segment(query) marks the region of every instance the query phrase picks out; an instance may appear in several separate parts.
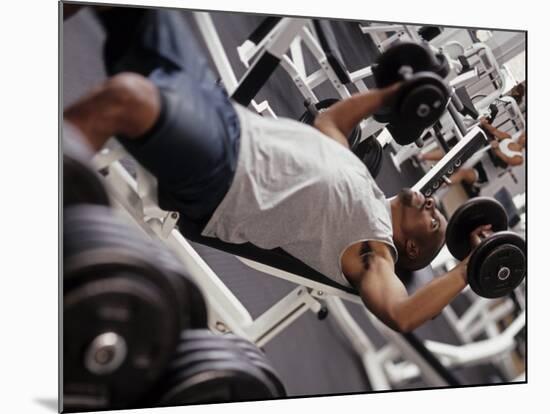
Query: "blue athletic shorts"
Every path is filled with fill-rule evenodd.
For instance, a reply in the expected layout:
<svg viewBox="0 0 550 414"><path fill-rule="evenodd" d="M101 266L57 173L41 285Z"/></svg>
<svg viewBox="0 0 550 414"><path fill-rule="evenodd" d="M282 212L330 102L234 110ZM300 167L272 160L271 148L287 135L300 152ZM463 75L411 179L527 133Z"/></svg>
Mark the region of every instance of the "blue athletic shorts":
<svg viewBox="0 0 550 414"><path fill-rule="evenodd" d="M159 179L159 202L163 208L178 211L187 218L201 225L205 224L225 195L233 179L237 161L240 131L238 117L225 90L219 83L198 46L181 13L176 10L157 10L133 8L117 8L97 14L107 33L104 49L104 60L109 75L125 72L135 72L147 77L158 87L161 94L161 115L153 128L143 137L131 140L120 137L121 142L136 159Z"/></svg>

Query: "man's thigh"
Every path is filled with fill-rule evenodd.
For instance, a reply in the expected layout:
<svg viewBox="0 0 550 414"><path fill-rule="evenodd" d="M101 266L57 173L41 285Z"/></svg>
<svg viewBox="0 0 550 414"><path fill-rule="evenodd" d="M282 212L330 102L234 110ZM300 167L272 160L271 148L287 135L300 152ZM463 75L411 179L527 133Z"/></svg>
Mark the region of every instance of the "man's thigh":
<svg viewBox="0 0 550 414"><path fill-rule="evenodd" d="M152 132L143 139L131 140L122 138L121 141L133 156L159 179L159 199L170 202L170 208L178 210L193 220L203 220L210 215L228 190L235 170L240 130L236 113L224 89L217 84L215 77L180 12L174 10L115 9L99 15L107 32L105 48L105 62L109 74L130 71L145 75L157 86L163 97L162 116Z"/></svg>
<svg viewBox="0 0 550 414"><path fill-rule="evenodd" d="M153 70L163 69L166 77L162 82L169 82L171 73L182 71L204 85L214 86L217 78L209 66L208 62L183 16L181 11L176 10L129 8L114 8L107 11L96 13L106 32L106 38L104 46L104 57L107 74L112 75L126 71L136 72L148 77ZM157 81L161 82L161 78L157 76Z"/></svg>
<svg viewBox="0 0 550 414"><path fill-rule="evenodd" d="M144 137L136 139L119 139L129 152L158 179L160 198L171 203L170 208L175 209L193 220L203 220L211 215L229 188L236 169L240 134L238 119L235 113L222 113L226 108L220 106L215 97L210 97L188 78L182 77L175 89L159 89L162 96L162 111L160 119L151 132Z"/></svg>

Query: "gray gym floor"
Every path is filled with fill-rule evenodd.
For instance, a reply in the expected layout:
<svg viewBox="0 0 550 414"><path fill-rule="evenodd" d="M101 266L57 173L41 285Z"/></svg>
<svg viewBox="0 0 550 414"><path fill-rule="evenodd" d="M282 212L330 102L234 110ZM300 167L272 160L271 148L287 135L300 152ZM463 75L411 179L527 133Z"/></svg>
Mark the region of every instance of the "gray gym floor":
<svg viewBox="0 0 550 414"><path fill-rule="evenodd" d="M320 322L315 314L307 313L265 347L266 354L280 374L290 396L305 396L363 392L370 391L370 386L360 362L330 317ZM101 50L104 34L89 11L84 10L64 23L62 45L63 49L62 104L64 108L106 77L101 60ZM198 252L244 304L254 318L294 288L292 284L249 269L232 256L200 245L195 245ZM262 16L237 14L212 13L214 20L232 65L238 77L244 73L245 69L238 59L235 47L243 41L261 20ZM302 98L286 73L280 67L273 75L257 97L258 102L267 99L277 114L297 119L304 109ZM373 48L352 22L338 22L335 29L347 65L354 69L365 66L373 60ZM410 186L420 178L419 172L409 165L405 165L402 174L395 170L386 152L384 163L377 182L387 195L392 195L405 186ZM457 339L442 318L437 318L416 331L419 337L457 344ZM466 384L480 384L493 382L497 374L495 370L487 366L458 370L457 376ZM350 309L378 346L383 343L363 316L359 305L349 305ZM417 273L407 287L411 291L434 276L429 268ZM318 90L320 98L334 97L331 87ZM425 386L420 380L407 386L411 388ZM196 29L188 14L183 13L185 19Z"/></svg>

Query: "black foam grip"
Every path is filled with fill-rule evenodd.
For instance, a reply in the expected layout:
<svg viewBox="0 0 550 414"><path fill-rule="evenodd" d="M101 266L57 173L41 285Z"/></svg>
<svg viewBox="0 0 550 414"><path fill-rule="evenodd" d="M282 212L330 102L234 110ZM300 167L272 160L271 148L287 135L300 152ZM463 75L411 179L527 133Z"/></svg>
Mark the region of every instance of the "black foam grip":
<svg viewBox="0 0 550 414"><path fill-rule="evenodd" d="M250 71L245 76L233 94L232 99L236 102L244 106L248 106L252 100L267 81L280 63L280 59L266 52L254 65Z"/></svg>

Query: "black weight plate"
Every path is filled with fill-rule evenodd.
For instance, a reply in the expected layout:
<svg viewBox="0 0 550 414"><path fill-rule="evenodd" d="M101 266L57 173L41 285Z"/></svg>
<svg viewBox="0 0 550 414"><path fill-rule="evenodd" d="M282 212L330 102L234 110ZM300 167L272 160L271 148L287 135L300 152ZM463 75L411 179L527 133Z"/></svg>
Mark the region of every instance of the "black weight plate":
<svg viewBox="0 0 550 414"><path fill-rule="evenodd" d="M433 70L437 63L432 52L422 45L417 43L409 42L399 42L380 55L374 65L372 65L372 70L375 81L378 88L388 87L398 81L402 80L402 76L398 71L404 66L410 66L414 73Z"/></svg>
<svg viewBox="0 0 550 414"><path fill-rule="evenodd" d="M371 138L360 143L353 152L360 158L367 168L373 178L376 178L381 168L383 160L383 150L381 145L376 138Z"/></svg>
<svg viewBox="0 0 550 414"><path fill-rule="evenodd" d="M424 128L433 124L444 112L448 102L449 96L449 92L443 80L437 75L431 72L418 72L413 75L412 78L405 81L398 91L394 99L391 123L411 125ZM428 112L423 116L419 116L419 106L422 104L427 104Z"/></svg>
<svg viewBox="0 0 550 414"><path fill-rule="evenodd" d="M66 234L73 237L68 247L90 243L94 246L103 246L107 244L117 246L123 246L135 251L138 256L146 258L160 269L183 275L188 281L187 273L183 265L169 250L166 246L155 240L150 239L143 233L139 232L136 228L130 227L118 217L109 214L97 207L85 206L80 206L76 209L68 209L64 222L66 226L64 230ZM68 255L71 249L66 249Z"/></svg>
<svg viewBox="0 0 550 414"><path fill-rule="evenodd" d="M491 298L502 297L513 291L522 281L525 276L526 265L525 246L524 240L518 235L512 232L505 231L497 233L483 241L473 252L468 265L468 280L471 287L474 292L482 297ZM503 271L499 279L499 271Z"/></svg>
<svg viewBox="0 0 550 414"><path fill-rule="evenodd" d="M250 349L236 343L229 341L219 340L219 338L212 338L208 339L190 339L179 343L179 344L176 350L176 355L181 356L187 355L187 354L202 350L224 350L231 349L244 355L248 355L254 352ZM262 358L261 354L255 353L258 358Z"/></svg>
<svg viewBox="0 0 550 414"><path fill-rule="evenodd" d="M154 241L136 228L130 226L119 217L114 215L110 209L96 206L83 205L75 208L71 208L67 209L64 215L64 233L71 234L77 233L73 241L77 243L81 241L80 232L90 233L105 241L100 244L111 243L117 245L125 245L139 252L140 255L154 259L166 266L182 271L182 264L162 245L156 241Z"/></svg>
<svg viewBox="0 0 550 414"><path fill-rule="evenodd" d="M265 355L260 348L259 348L251 342L234 334L214 335L210 333L211 337L208 339L208 333L205 334L201 332L197 333L193 331L178 347L176 352L180 354L200 349L227 349L227 347L232 347L239 350L247 355L269 363Z"/></svg>
<svg viewBox="0 0 550 414"><path fill-rule="evenodd" d="M268 376L277 389L280 397L286 396L286 390L279 376L275 370L271 365L265 354L253 343L235 334L227 334L223 337L231 340L238 346L245 350L254 363Z"/></svg>
<svg viewBox="0 0 550 414"><path fill-rule="evenodd" d="M233 334L226 334L222 336L213 334L209 331L188 331L187 339L180 343L175 354L182 358L200 351L223 351L232 348L246 357L255 365L262 370L271 381L276 388L280 397L286 396L286 391L278 375L267 359L265 355L256 345L245 339Z"/></svg>
<svg viewBox="0 0 550 414"><path fill-rule="evenodd" d="M226 341L220 341L220 336L208 339L188 340L180 343L167 369L163 378L147 398L146 404L155 404L154 402L158 401L160 395L170 388L181 382L187 372L197 365L206 362L239 362L243 365L248 364L254 365L245 352L237 348L233 344Z"/></svg>
<svg viewBox="0 0 550 414"><path fill-rule="evenodd" d="M176 378L180 372L187 371L196 365L206 362L221 361L219 362L230 361L239 361L245 364L253 364L246 354L239 351L231 347L224 349L210 349L196 350L174 358L171 362L168 369L169 375Z"/></svg>
<svg viewBox="0 0 550 414"><path fill-rule="evenodd" d="M82 161L67 154L63 154L63 207L83 203L91 204L108 205L110 203L108 195L98 175L92 168Z"/></svg>
<svg viewBox="0 0 550 414"><path fill-rule="evenodd" d="M133 257L133 261L151 265L156 271L158 283L165 284L168 294L174 296L175 304L180 306L182 310L181 314L183 318L182 327L199 327L206 326L207 320L207 313L206 304L201 291L188 276L183 266L166 247L157 242L152 240L135 228L130 227L118 217L113 215L109 209L97 206L79 206L67 210L64 222L64 257L72 257L72 251L92 250L97 247L116 249L121 256Z"/></svg>
<svg viewBox="0 0 550 414"><path fill-rule="evenodd" d="M348 144L350 149L352 150L356 148L361 138L361 129L357 126L356 125L348 137Z"/></svg>
<svg viewBox="0 0 550 414"><path fill-rule="evenodd" d="M199 364L181 374L179 381L170 387L160 398L160 404L164 406L183 404L190 404L220 402L245 401L271 399L276 397L276 391L265 375L257 367L235 361L227 362L211 362Z"/></svg>
<svg viewBox="0 0 550 414"><path fill-rule="evenodd" d="M176 299L177 289L163 271L154 245L147 252L148 242L146 236L119 222L108 208L97 206L78 206L67 209L64 230L64 266L65 338L71 338L65 349L69 351L74 344L81 353L96 336L106 332L114 332L124 339L128 349L128 362L112 374L117 377L110 382L102 375L100 384L106 384L110 407L127 407L144 389L143 384L151 384L164 370L174 351L182 324L176 309L180 302ZM74 363L77 375L69 371L65 377L70 384L89 384L99 380L90 377L81 365ZM98 221L110 230L104 232L94 226Z"/></svg>
<svg viewBox="0 0 550 414"><path fill-rule="evenodd" d="M286 390L279 376L269 362L264 354L256 345L249 341L232 333L223 335L216 335L208 330L187 330L182 333L181 337L181 341L177 348L176 355L181 359L185 358L189 355L202 351L223 351L232 348L241 355L247 358L257 367L261 369L270 380L277 390L279 397L286 396Z"/></svg>
<svg viewBox="0 0 550 414"><path fill-rule="evenodd" d="M182 317L181 328L192 327L198 328L206 326L207 322L207 309L203 294L197 286L184 274L180 272L174 272L166 268L166 262L162 263L159 259L159 255L155 258L139 254L139 242L134 248L131 241L124 242L124 247L114 242L113 237L118 237L114 235L109 236L105 233L92 234L81 231L80 248L90 251L100 251L100 248L94 248L94 246L106 245L103 249L108 251L109 254L115 254L119 257L128 257L128 266L138 266L136 270L138 273L141 267L151 265L153 261L155 266L151 271L158 283L163 284L170 296L173 296L174 304L180 308ZM71 261L70 257L67 261Z"/></svg>
<svg viewBox="0 0 550 414"><path fill-rule="evenodd" d="M64 256L67 257L71 255L73 250L80 251L86 249L95 247L116 246L127 247L129 251L135 251L137 256L146 258L155 264L159 262L156 258L160 249L135 228L129 226L127 223L121 222L120 218L114 216L110 209L93 206L77 206L79 207L67 209L64 216L64 238L67 242L64 245Z"/></svg>
<svg viewBox="0 0 550 414"><path fill-rule="evenodd" d="M179 357L202 350L213 350L221 351L230 349L243 355L247 356L254 351L252 351L232 342L221 341L216 338L210 339L197 339L187 340L183 342L180 342L176 350L176 355Z"/></svg>
<svg viewBox="0 0 550 414"><path fill-rule="evenodd" d="M418 29L418 33L424 40L428 41L432 40L437 36L442 33L442 29L436 26L423 26Z"/></svg>
<svg viewBox="0 0 550 414"><path fill-rule="evenodd" d="M259 358L256 354L247 354L251 359L252 363L264 373L271 382L277 391L277 397L283 398L287 396L286 390L283 383L278 374L272 366L264 359Z"/></svg>
<svg viewBox="0 0 550 414"><path fill-rule="evenodd" d="M249 351L254 353L260 357L265 359L265 354L253 343L245 339L233 334L215 335L210 331L193 329L195 330L184 330L180 336L180 344L177 349L178 354L191 351L189 350L205 349L208 347L224 347L233 346L243 350Z"/></svg>
<svg viewBox="0 0 550 414"><path fill-rule="evenodd" d="M174 351L177 332L174 337L175 319L171 307L167 305L162 291L148 280L139 278L133 274L127 277L121 272L115 277L91 281L76 287L64 295L63 329L64 359L64 384L79 384L83 386L102 386L108 389L109 407L128 407L147 389L157 380L165 369ZM112 332L123 338L126 348L126 355L119 366L110 371L102 372L90 368L89 362L85 362L86 351L95 338L107 332Z"/></svg>
<svg viewBox="0 0 550 414"><path fill-rule="evenodd" d="M183 299L183 286L178 289L162 271L145 258L136 256L135 252L123 247L107 246L103 248L87 249L78 254L74 254L64 259L64 293L75 286L98 278L107 279L121 272L148 279L157 286L163 289L165 301L171 305L175 315L179 317L177 330L185 328L182 321L183 315L189 305ZM180 309L180 312L174 312L175 309Z"/></svg>
<svg viewBox="0 0 550 414"><path fill-rule="evenodd" d="M499 202L489 197L477 197L469 200L456 210L448 222L446 233L446 243L449 250L452 255L460 261L467 257L471 250L470 239L471 232L481 225L492 224L492 232L499 232L507 229L508 219L506 212Z"/></svg>
<svg viewBox="0 0 550 414"><path fill-rule="evenodd" d="M104 205L109 205L109 198L100 177L91 165L89 161L93 156L93 152L84 141L77 129L68 123L64 122L63 127L62 141L63 151L63 207L84 203Z"/></svg>
<svg viewBox="0 0 550 414"><path fill-rule="evenodd" d="M176 355L179 357L184 357L190 354L205 350L212 351L225 351L229 349L238 354L250 360L268 362L265 356L252 349L251 348L239 343L216 340L216 338L211 339L189 340L179 344L176 351Z"/></svg>
<svg viewBox="0 0 550 414"><path fill-rule="evenodd" d="M493 298L505 296L513 291L522 282L525 275L526 260L525 255L520 249L515 246L508 244L504 244L488 254L481 264L480 277L478 281L482 291L486 294L482 296Z"/></svg>
<svg viewBox="0 0 550 414"><path fill-rule="evenodd" d="M436 74L443 78L447 77L450 71L450 66L449 61L448 61L443 53L437 53L435 56L437 63L433 70Z"/></svg>
<svg viewBox="0 0 550 414"><path fill-rule="evenodd" d="M416 85L412 85L408 91L402 95L401 99L398 103L398 112L401 120L408 124L413 123L423 127L427 127L433 124L444 112L446 107L447 99L444 89L431 83L416 82Z"/></svg>
<svg viewBox="0 0 550 414"><path fill-rule="evenodd" d="M373 114L373 117L377 122L382 123L388 123L392 120L393 112L392 108L389 106L385 106L383 107L382 107Z"/></svg>
<svg viewBox="0 0 550 414"><path fill-rule="evenodd" d="M267 361L264 352L250 341L232 333L221 335L217 335L208 330L199 330L195 329L183 331L180 337L180 343L177 352L182 353L198 349L205 349L208 347L224 347L233 346L251 355L255 355L259 358Z"/></svg>

